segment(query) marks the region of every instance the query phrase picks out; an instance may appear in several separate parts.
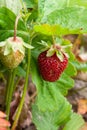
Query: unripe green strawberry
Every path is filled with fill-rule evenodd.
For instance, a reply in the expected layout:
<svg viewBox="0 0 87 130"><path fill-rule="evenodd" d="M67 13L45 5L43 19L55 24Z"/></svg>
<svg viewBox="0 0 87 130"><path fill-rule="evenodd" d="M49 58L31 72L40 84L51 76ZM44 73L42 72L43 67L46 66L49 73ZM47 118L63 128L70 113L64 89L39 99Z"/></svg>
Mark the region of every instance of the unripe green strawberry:
<svg viewBox="0 0 87 130"><path fill-rule="evenodd" d="M58 55L56 53L55 48L54 50L51 48L53 54L50 56L48 56L49 50L47 50L39 54L38 58L38 62L40 73L43 79L50 82L53 82L59 79L60 76L63 72L67 66L68 62L68 59L66 55L62 52L61 53L62 59L58 57Z"/></svg>
<svg viewBox="0 0 87 130"><path fill-rule="evenodd" d="M7 67L11 69L16 68L22 61L24 57L25 53L25 47L30 48L31 48L33 47L29 45L24 42L22 38L18 37L16 37L15 41L13 37L10 37L4 41L0 42L0 59L2 63L3 64Z"/></svg>

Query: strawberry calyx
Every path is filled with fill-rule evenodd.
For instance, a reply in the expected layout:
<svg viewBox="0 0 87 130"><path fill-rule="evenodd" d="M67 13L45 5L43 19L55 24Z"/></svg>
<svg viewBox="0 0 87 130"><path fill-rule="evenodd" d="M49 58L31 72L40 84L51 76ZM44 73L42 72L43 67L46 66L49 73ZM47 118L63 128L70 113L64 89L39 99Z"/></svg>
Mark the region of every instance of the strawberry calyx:
<svg viewBox="0 0 87 130"><path fill-rule="evenodd" d="M47 51L47 52L46 56L49 57L53 56L56 52L56 56L60 59L61 63L64 59L64 55L68 58L69 57L67 53L65 52L65 48L68 46L64 46L64 49L63 46L61 46L57 44L53 44Z"/></svg>
<svg viewBox="0 0 87 130"><path fill-rule="evenodd" d="M17 29L18 22L21 17L20 13L16 18L15 22L14 31L14 36L12 37L7 38L5 41L0 42L1 53L2 51L3 55L7 56L5 55L7 55L13 52L17 52L18 51L22 54L24 55L25 53L25 48L32 49L34 48L30 45L24 42L22 38L17 36L16 37Z"/></svg>
<svg viewBox="0 0 87 130"><path fill-rule="evenodd" d="M4 48L4 53L3 51L4 55L7 55L11 53L11 52L15 52L18 51L24 55L25 51L25 48L32 49L34 48L30 45L24 42L22 38L20 37L16 37L15 41L13 38L14 37L10 37L8 38L4 41L0 42L0 48L4 47L2 48Z"/></svg>

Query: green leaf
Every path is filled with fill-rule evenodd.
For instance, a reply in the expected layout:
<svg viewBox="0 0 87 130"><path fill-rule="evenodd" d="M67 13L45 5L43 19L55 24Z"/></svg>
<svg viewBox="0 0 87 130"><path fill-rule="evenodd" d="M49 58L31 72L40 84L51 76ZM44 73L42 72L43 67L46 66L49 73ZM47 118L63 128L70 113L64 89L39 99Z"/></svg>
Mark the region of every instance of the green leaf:
<svg viewBox="0 0 87 130"><path fill-rule="evenodd" d="M9 27L9 29L4 28L0 30L0 41L3 41L9 37L13 36L14 34L14 30ZM28 32L24 31L23 30L19 28L17 32L17 36L22 37L26 43L27 41L28 43L29 37L29 36Z"/></svg>
<svg viewBox="0 0 87 130"><path fill-rule="evenodd" d="M33 112L32 110L33 116L33 121L35 124L38 130L44 130L42 129L49 130L57 130L59 126L68 121L71 112L71 108L67 101L63 96L64 95L66 95L68 90L73 86L74 86L74 81L65 73L63 73L58 81L53 83L47 82L42 79L39 73L36 60L32 57L32 62L31 60L32 65L31 72L33 83L36 85L38 96L37 96L35 105L33 107ZM73 70L73 66L71 66L72 71ZM67 70L67 74L68 73L70 70ZM36 55L35 56L36 58Z"/></svg>
<svg viewBox="0 0 87 130"><path fill-rule="evenodd" d="M55 10L55 11L51 13L47 16L46 17L45 19L47 19L46 21L50 24L56 24L60 25L64 28L66 29L67 28L72 31L74 31L70 33L72 33L76 31L76 33L83 33L87 32L87 23L86 25L87 21L86 15L87 13L87 9L75 7L71 7L73 8L66 8L59 10ZM44 19L43 21L45 22Z"/></svg>
<svg viewBox="0 0 87 130"><path fill-rule="evenodd" d="M84 119L83 121L82 116L74 113L71 115L71 120L67 123L63 129L64 130L80 130L80 129L84 124Z"/></svg>
<svg viewBox="0 0 87 130"><path fill-rule="evenodd" d="M61 76L59 80L55 82L54 86L55 84L56 86L56 90L61 92L63 95L67 95L69 89L71 89L74 85L74 80L69 77L71 76L69 76L64 72ZM69 71L68 73L70 73ZM73 70L73 67L72 68Z"/></svg>
<svg viewBox="0 0 87 130"><path fill-rule="evenodd" d="M44 23L48 24L44 29L42 24L38 27L36 25L35 30L41 33L41 31L42 29L42 33L46 34L47 35L59 35L74 34L83 33L87 33L87 18L86 16L87 12L87 8L83 8L79 6L75 6L75 4L73 7L67 6L63 7L65 8L60 8L56 7L54 8L53 9L54 5L50 6L49 7L49 8L46 7L50 4L46 5L47 3L44 1L42 5L43 6L41 13L42 11L42 15L39 19L40 22L44 24ZM57 4L57 1L56 0L55 4L56 2L55 6L58 6L56 5L59 4L59 0ZM47 12L48 10L48 14ZM51 24L51 28L50 26ZM41 26L41 28L39 27ZM52 31L53 29L53 33ZM52 2L51 3L52 5Z"/></svg>
<svg viewBox="0 0 87 130"><path fill-rule="evenodd" d="M16 74L19 76L25 77L26 75L26 71L20 66L18 66L17 69Z"/></svg>
<svg viewBox="0 0 87 130"><path fill-rule="evenodd" d="M41 24L43 25L35 25L34 28L35 31L49 36L52 35L57 35L55 36L59 35L57 36L61 35L72 34L78 33L77 34L82 32L83 31L79 28L75 28L73 29L66 27L68 26L64 27L62 26L57 24L53 25L45 24ZM49 23L50 23L50 22L49 21Z"/></svg>
<svg viewBox="0 0 87 130"><path fill-rule="evenodd" d="M61 0L63 1L57 0L52 0L54 1L50 0L39 0L38 2L39 14L41 18L44 14L44 16L49 14L54 11L54 10L59 8L60 9L65 6L66 6L66 0Z"/></svg>
<svg viewBox="0 0 87 130"><path fill-rule="evenodd" d="M69 0L68 5L69 6L78 6L87 7L87 1L85 0Z"/></svg>
<svg viewBox="0 0 87 130"><path fill-rule="evenodd" d="M79 7L87 7L87 1L85 0L60 0L62 1L58 0L52 0L54 1L50 0L39 0L38 3L39 13L40 17L42 17L48 15L55 10L59 9L57 10L64 9L66 7L76 7L74 6Z"/></svg>
<svg viewBox="0 0 87 130"><path fill-rule="evenodd" d="M82 71L86 72L87 70L87 63L81 63L78 61L73 61L72 63L76 68L78 71Z"/></svg>
<svg viewBox="0 0 87 130"><path fill-rule="evenodd" d="M32 79L37 88L38 96L37 101L38 99L38 105L39 109L44 110L42 111L48 110L53 111L51 110L56 110L58 107L58 105L63 103L63 100L61 99L65 98L61 95L61 93L65 95L66 95L68 90L73 86L74 86L74 82L69 76L64 73L61 75L60 79L56 82L48 82L44 81L39 73L39 71L36 65L37 65L36 61L32 58L33 59L32 62L32 67L31 71L32 75Z"/></svg>
<svg viewBox="0 0 87 130"><path fill-rule="evenodd" d="M70 76L73 76L77 74L77 71L75 66L73 66L75 65L71 63L73 62L69 62L67 67L65 71L66 74Z"/></svg>
<svg viewBox="0 0 87 130"><path fill-rule="evenodd" d="M13 11L17 16L22 8L22 6L20 0L13 0L15 1L11 0L0 0L0 7L4 7L3 6L8 8L12 11Z"/></svg>
<svg viewBox="0 0 87 130"><path fill-rule="evenodd" d="M43 80L39 72L38 66L37 65L37 61L38 53L40 53L40 49L38 52L39 45L38 47L38 43L35 41L39 41L39 39L33 41L33 45L35 45L35 50L30 54L32 55L31 62L31 70L32 80L35 85L36 85L37 93L37 97L35 102L33 106L32 112L33 116L33 121L35 124L38 130L58 130L58 129L60 125L64 125L69 119L71 114L71 106L64 97L63 95L66 95L69 89L74 86L74 81L69 77L76 73L74 66L70 64L68 67L70 67L70 69L67 69L66 72L63 73L58 81L51 83L53 82L47 82ZM71 75L70 73L71 69L73 71L74 71ZM46 39L45 41L47 41Z"/></svg>
<svg viewBox="0 0 87 130"><path fill-rule="evenodd" d="M27 8L34 8L35 4L36 4L35 0L24 0L22 1L26 4Z"/></svg>
<svg viewBox="0 0 87 130"><path fill-rule="evenodd" d="M8 9L4 7L3 7L1 8L0 9L0 41L3 41L7 38L11 36L13 36L14 32L14 25L16 17L15 14ZM26 29L24 22L21 20L19 20L18 24L17 35L23 38L25 41L26 43L29 39L29 34Z"/></svg>
<svg viewBox="0 0 87 130"><path fill-rule="evenodd" d="M28 19L28 21L29 25L32 21L35 22L36 22L36 21L38 17L38 12L37 8L36 8L32 10L31 14Z"/></svg>
<svg viewBox="0 0 87 130"><path fill-rule="evenodd" d="M70 111L70 107L69 104L65 103L63 105L62 103L56 111L49 111L47 110L44 112L41 111L35 103L33 106L32 112L33 116L33 121L35 124L38 130L58 130L58 128L60 125L68 120L69 120Z"/></svg>

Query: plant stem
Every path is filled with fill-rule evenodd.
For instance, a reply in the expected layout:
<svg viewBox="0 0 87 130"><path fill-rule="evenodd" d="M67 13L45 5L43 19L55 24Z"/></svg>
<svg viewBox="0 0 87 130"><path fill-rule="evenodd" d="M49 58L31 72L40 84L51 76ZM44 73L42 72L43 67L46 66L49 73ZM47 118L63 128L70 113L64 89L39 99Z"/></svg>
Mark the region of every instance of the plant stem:
<svg viewBox="0 0 87 130"><path fill-rule="evenodd" d="M55 44L55 36L52 36L53 44L54 46Z"/></svg>
<svg viewBox="0 0 87 130"><path fill-rule="evenodd" d="M10 86L12 78L12 71L10 71L9 74L7 85L6 90L6 98L5 96L6 107L7 109L8 100L9 94L10 90L9 92L11 86Z"/></svg>
<svg viewBox="0 0 87 130"><path fill-rule="evenodd" d="M10 105L13 93L14 87L14 81L16 73L16 69L14 69L11 75L11 78L9 82L8 91L7 97L8 99L7 98L6 109L7 119L9 119L10 109Z"/></svg>
<svg viewBox="0 0 87 130"><path fill-rule="evenodd" d="M19 117L21 113L21 112L24 102L27 90L28 82L29 75L30 67L30 60L31 54L31 50L29 48L28 53L28 61L26 73L26 77L23 91L22 97L18 108L16 113L13 125L11 130L15 130L16 127L18 122Z"/></svg>
<svg viewBox="0 0 87 130"><path fill-rule="evenodd" d="M13 92L14 92L20 80L20 77L17 77L17 79L14 85L13 90L14 88Z"/></svg>
<svg viewBox="0 0 87 130"><path fill-rule="evenodd" d="M22 4L22 9L23 9L25 16L27 12L27 9L23 1L24 0L20 0L21 6Z"/></svg>
<svg viewBox="0 0 87 130"><path fill-rule="evenodd" d="M19 19L21 16L19 14L16 18L15 22L14 31L14 36L13 40L15 41L16 39L17 27Z"/></svg>

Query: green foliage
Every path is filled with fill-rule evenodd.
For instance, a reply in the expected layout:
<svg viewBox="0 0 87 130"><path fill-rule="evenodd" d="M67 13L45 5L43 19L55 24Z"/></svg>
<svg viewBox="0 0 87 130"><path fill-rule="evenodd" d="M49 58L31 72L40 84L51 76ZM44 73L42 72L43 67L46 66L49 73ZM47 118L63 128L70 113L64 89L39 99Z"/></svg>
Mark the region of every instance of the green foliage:
<svg viewBox="0 0 87 130"><path fill-rule="evenodd" d="M86 17L87 9L83 8L73 7L69 8L65 8L60 10L56 10L51 13L47 16L47 19L48 23L53 24L58 24L66 28L68 28L72 30L74 30L79 29L79 31L75 33L81 33L85 32L83 33L87 32L87 28L86 30L87 24L86 25L87 19Z"/></svg>
<svg viewBox="0 0 87 130"><path fill-rule="evenodd" d="M87 7L87 1L85 0L71 0L73 1L69 0L68 4L70 5L68 6L76 6Z"/></svg>
<svg viewBox="0 0 87 130"><path fill-rule="evenodd" d="M68 0L60 0L62 1L58 0L52 0L54 1L48 0L40 0L38 1L39 13L40 17L43 17L44 14L44 16L48 15L54 11L58 9L60 12L60 9L65 9L67 7L87 7L87 1L85 0L72 0L74 1Z"/></svg>
<svg viewBox="0 0 87 130"><path fill-rule="evenodd" d="M87 70L87 63L82 63L77 61L73 61L72 63L76 68L78 71L82 71L86 72Z"/></svg>
<svg viewBox="0 0 87 130"><path fill-rule="evenodd" d="M74 113L71 115L71 117L70 121L66 124L63 130L75 130L79 129L83 126L84 122L85 121L83 121L81 116Z"/></svg>
<svg viewBox="0 0 87 130"><path fill-rule="evenodd" d="M61 114L61 110L59 111L57 111L54 113L50 111L48 114L48 111L47 111L43 113L38 109L37 105L33 105L33 111L32 109L33 115L33 120L36 124L38 130L45 130L43 129L48 130L58 130L58 126L60 126L61 122L61 118L63 119L66 114L64 112L62 113ZM74 113L71 113L71 117L69 121L68 120L68 124L67 122L63 129L64 130L78 130L83 126L84 122L81 116ZM62 106L61 105L60 110L61 108L62 107L62 111L63 110L63 106ZM65 107L64 110L65 111ZM68 113L68 110L67 111ZM65 123L65 120L64 121Z"/></svg>
<svg viewBox="0 0 87 130"><path fill-rule="evenodd" d="M81 31L81 29L79 28L75 29L71 29L67 27L63 27L60 25L51 25L47 24L43 24L41 25L35 25L34 28L35 31L46 35L54 35L59 36L69 34L80 33ZM52 20L52 19L51 18L51 20ZM67 20L67 22L68 22L68 21Z"/></svg>
<svg viewBox="0 0 87 130"><path fill-rule="evenodd" d="M16 74L20 77L25 77L26 75L26 71L24 70L25 69L20 66L19 67L18 65Z"/></svg>
<svg viewBox="0 0 87 130"><path fill-rule="evenodd" d="M34 8L36 4L36 0L24 0L22 1L26 4L27 8Z"/></svg>
<svg viewBox="0 0 87 130"><path fill-rule="evenodd" d="M60 108L55 111L49 111L47 110L44 112L41 111L35 103L33 106L33 111L32 109L33 117L33 121L36 125L38 130L45 130L43 129L48 130L58 130L59 125L63 123L64 122L66 122L66 120L69 120L70 107L69 104L65 103L63 104L58 107Z"/></svg>
<svg viewBox="0 0 87 130"><path fill-rule="evenodd" d="M52 36L54 35L58 38L55 40L59 42L56 42L62 45L68 45L72 44L70 42L63 39L62 36L66 34L72 34L87 33L87 16L86 18L87 10L87 2L84 0L72 0L74 1L68 0L52 0L25 0L26 5L29 11L26 15L29 19L23 19L19 20L18 28L17 31L17 35L22 37L26 43L31 43L34 48L31 52L31 60L30 64L31 66L30 70L33 82L36 86L37 91L37 95L36 100L32 107L33 121L35 124L38 130L58 130L59 127L64 125L64 129L62 130L74 130L79 130L79 129L84 123L80 116L76 115L77 114L72 114L71 106L68 102L65 97L68 92L68 90L72 88L74 85L74 80L70 77L76 75L76 69L78 70L83 69L81 70L87 71L86 67L87 65L85 64L81 64L74 62L74 57L72 53L70 48L67 48L66 51L68 53L69 57L69 62L67 67L63 74L61 76L59 80L53 83L44 81L41 76L39 72L37 61L37 58L39 54L44 48L43 46L38 43L42 41L48 45L51 45L53 42ZM14 26L16 15L14 15L18 13L19 6L17 10L16 4L17 6L18 2L19 1L15 1L12 6L10 0L9 7L5 4L5 0L3 1L1 0L1 6L6 6L1 8L0 9L0 41L3 41L10 36L13 36L14 30ZM21 65L17 68L17 73L16 73L20 78L21 76L25 77L26 73L24 66ZM27 62L26 59L23 64L24 65L24 63L26 67ZM14 4L14 8L12 10L8 10L13 6ZM0 63L0 71L2 67ZM32 11L29 10L29 8L32 8ZM37 9L37 5L38 3L38 7Z"/></svg>
<svg viewBox="0 0 87 130"><path fill-rule="evenodd" d="M20 0L13 0L15 1L11 0L0 0L0 7L4 7L3 6L8 8L13 11L17 16L22 8L22 6Z"/></svg>
<svg viewBox="0 0 87 130"><path fill-rule="evenodd" d="M66 8L58 10L58 9L55 10L48 15L47 14L43 16L41 21L42 23L46 23L48 24L37 25L34 27L36 32L38 32L48 35L60 35L73 34L86 33L87 31L87 23L86 25L87 21L86 15L87 13L87 9L75 7L70 7L72 8Z"/></svg>
<svg viewBox="0 0 87 130"><path fill-rule="evenodd" d="M38 32L43 33L47 35L60 35L71 34L86 33L87 31L87 17L86 19L87 9L85 8L84 8L87 4L87 2L86 1L78 0L80 1L76 0L72 1L62 0L63 1L57 0L52 1L50 0L39 0L39 6L38 4L39 10L39 19L38 19L42 24L46 23L45 28L44 25L35 26L35 30ZM50 26L51 25L53 26Z"/></svg>
<svg viewBox="0 0 87 130"><path fill-rule="evenodd" d="M32 68L33 68L31 73L32 75L32 79L33 81L36 86L38 95L36 101L35 105L33 107L33 120L36 125L38 129L39 130L44 129L48 130L52 129L53 130L57 130L59 126L63 123L67 122L69 119L71 112L71 107L64 97L63 96L64 94L65 96L67 92L74 84L73 80L66 74L64 72L58 81L53 83L47 82L42 79L38 71L36 60L33 57L32 59ZM72 66L72 70L74 70L73 67ZM73 75L76 72L74 71ZM42 124L46 123L45 124L45 125ZM66 72L68 71L67 69ZM40 122L41 119L41 124Z"/></svg>
<svg viewBox="0 0 87 130"><path fill-rule="evenodd" d="M16 17L15 14L8 9L4 7L0 8L0 19L1 17L0 22L0 41L2 41L9 37L9 36L13 36L14 30L14 25ZM17 32L18 36L20 36L26 41L28 41L29 37L29 35L26 29L25 25L23 21L19 20Z"/></svg>
<svg viewBox="0 0 87 130"><path fill-rule="evenodd" d="M43 81L38 71L38 67L37 69L36 64L37 64L34 58L32 58L32 65L33 71L31 72L32 74L32 79L34 83L35 84L36 84L38 96L37 97L36 102L33 106L32 112L33 114L33 121L36 125L38 130L56 130L58 129L58 127L67 122L72 114L71 113L71 107L63 96L62 94L64 94L65 95L69 88L70 89L72 84L73 87L73 80L68 77L65 73L63 74L62 75L58 81L54 83L51 83ZM77 130L82 126L84 122L80 116L75 115L72 118L65 127L64 130L68 127L67 126L68 124L69 128L73 128L74 124L75 126L75 130ZM67 73L68 72L70 70L66 70ZM71 74L73 75L76 71L73 71L75 72ZM73 70L73 66L71 69ZM76 125L78 122L78 126ZM74 122L75 121L77 122ZM71 124L73 125L70 125Z"/></svg>
<svg viewBox="0 0 87 130"><path fill-rule="evenodd" d="M77 73L76 69L72 63L73 62L69 62L68 66L65 71L66 74L70 76L73 76L77 74Z"/></svg>

